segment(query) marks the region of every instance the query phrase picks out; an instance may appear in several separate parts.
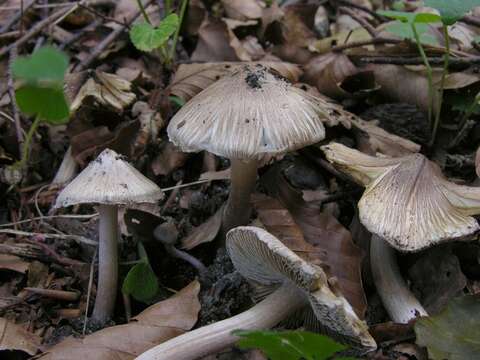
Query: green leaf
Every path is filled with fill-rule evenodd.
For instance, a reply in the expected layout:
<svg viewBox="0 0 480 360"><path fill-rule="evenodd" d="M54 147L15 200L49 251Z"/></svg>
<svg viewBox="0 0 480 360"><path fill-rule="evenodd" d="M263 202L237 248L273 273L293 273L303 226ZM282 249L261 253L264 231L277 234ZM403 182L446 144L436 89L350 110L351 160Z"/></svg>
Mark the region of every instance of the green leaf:
<svg viewBox="0 0 480 360"><path fill-rule="evenodd" d="M173 95L168 97L170 101L179 107L182 107L186 102L185 100L177 96L173 96Z"/></svg>
<svg viewBox="0 0 480 360"><path fill-rule="evenodd" d="M417 13L397 11L378 11L379 14L390 18L398 20L404 23L412 24L414 23L418 24L425 23L423 24L431 23L435 23L441 21L441 19L439 15L428 13Z"/></svg>
<svg viewBox="0 0 480 360"><path fill-rule="evenodd" d="M130 31L130 39L136 48L142 51L151 51L162 46L169 38L169 37L175 33L179 26L179 19L177 14L170 14L155 28L151 25L147 23L142 23L134 25Z"/></svg>
<svg viewBox="0 0 480 360"><path fill-rule="evenodd" d="M58 86L63 86L64 77L68 66L68 59L64 53L50 46L46 46L37 50L30 57L20 57L15 60L12 65L12 72L15 79L31 84L48 83L52 83Z"/></svg>
<svg viewBox="0 0 480 360"><path fill-rule="evenodd" d="M130 295L137 300L143 302L148 302L153 299L159 290L158 281L156 276L149 264L144 261L133 266L128 273L123 283L122 292Z"/></svg>
<svg viewBox="0 0 480 360"><path fill-rule="evenodd" d="M415 40L414 34L410 24L405 23L398 21L386 25L385 30L388 32L404 39ZM428 33L429 28L428 24L424 23L420 23L415 25L415 26L419 35L420 41L422 44L438 45L438 40L432 35Z"/></svg>
<svg viewBox="0 0 480 360"><path fill-rule="evenodd" d="M16 96L17 104L21 111L28 115L38 115L42 120L52 124L60 124L68 121L69 111L69 107L63 91L64 78L68 65L68 60L65 54L54 48L47 46L39 49L30 56L17 58L12 65L12 72L17 83Z"/></svg>
<svg viewBox="0 0 480 360"><path fill-rule="evenodd" d="M425 0L425 6L431 7L436 9L441 13L442 22L447 25L451 25L463 17L464 15L475 7L480 5L480 0Z"/></svg>
<svg viewBox="0 0 480 360"><path fill-rule="evenodd" d="M233 334L242 338L237 345L242 348L257 348L263 351L270 360L297 360L301 359L310 360L320 360L327 359L337 352L347 348L343 345L339 344L325 336L309 332L301 331L284 331L280 332L270 331L235 331Z"/></svg>
<svg viewBox="0 0 480 360"><path fill-rule="evenodd" d="M439 315L417 319L415 326L415 331L418 345L427 347L430 358L434 360L441 360L445 359L454 360L467 360L478 359L480 352L480 298L477 296L464 296L452 300L447 307Z"/></svg>

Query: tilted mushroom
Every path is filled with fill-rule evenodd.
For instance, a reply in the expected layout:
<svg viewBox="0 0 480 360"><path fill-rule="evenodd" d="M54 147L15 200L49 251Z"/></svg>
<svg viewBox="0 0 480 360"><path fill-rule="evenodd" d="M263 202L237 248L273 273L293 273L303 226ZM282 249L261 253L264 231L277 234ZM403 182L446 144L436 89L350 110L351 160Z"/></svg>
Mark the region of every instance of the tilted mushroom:
<svg viewBox="0 0 480 360"><path fill-rule="evenodd" d="M418 313L422 314L426 313L406 287L394 261L394 253L378 238L382 238L395 248L402 251L418 251L445 241L460 239L472 234L480 229L479 224L471 215L480 213L480 188L457 185L447 180L437 165L419 153L397 158L373 157L337 143L322 146L328 160L339 169L348 174L358 183L367 188L358 204L360 220L368 230L377 236L372 237L371 250L372 271L375 278L378 291L393 320L400 322L407 322ZM400 299L401 294L393 292L393 287L402 288L404 298Z"/></svg>
<svg viewBox="0 0 480 360"><path fill-rule="evenodd" d="M103 324L113 313L117 290L118 268L118 206L133 207L143 203L155 203L163 197L163 192L157 185L143 175L113 150L106 149L93 161L73 180L64 188L58 196L55 204L55 208L85 203L98 205L99 219L99 263L97 293L93 313L93 319Z"/></svg>
<svg viewBox="0 0 480 360"><path fill-rule="evenodd" d="M204 150L231 159L231 192L223 215L223 228L225 232L235 226L248 224L251 209L249 199L256 180L258 160L264 156L282 153L301 148L324 139L325 131L322 122L334 118L341 121L348 116L345 112L337 110L338 106L313 96L302 90L293 86L272 70L260 65L250 66L246 65L225 76L198 94L180 109L170 122L167 130L171 141L185 151L193 152Z"/></svg>
<svg viewBox="0 0 480 360"><path fill-rule="evenodd" d="M234 344L239 339L231 332L238 329L246 330L270 328L305 307L310 307L312 316L325 328L348 341L370 348L376 348L375 342L368 332L366 324L358 318L350 305L343 296L334 293L329 286L326 275L320 267L304 261L272 235L261 228L246 226L230 230L227 234L227 250L237 271L253 282L272 288L273 292L252 308L240 314L227 319L192 331L172 339L157 346L140 355L136 360L191 360L214 353Z"/></svg>

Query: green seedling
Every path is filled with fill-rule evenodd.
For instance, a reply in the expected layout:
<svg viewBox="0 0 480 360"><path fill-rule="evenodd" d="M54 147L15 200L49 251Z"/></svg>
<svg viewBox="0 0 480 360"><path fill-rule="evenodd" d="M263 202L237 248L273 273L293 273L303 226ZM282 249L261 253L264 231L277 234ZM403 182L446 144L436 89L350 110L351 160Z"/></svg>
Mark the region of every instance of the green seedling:
<svg viewBox="0 0 480 360"><path fill-rule="evenodd" d="M330 359L337 353L346 349L346 346L338 343L326 336L304 331L235 331L234 334L242 338L237 344L240 348L256 348L262 350L270 360L319 360ZM354 359L351 357L344 357L340 356L334 358L340 360L345 360Z"/></svg>
<svg viewBox="0 0 480 360"><path fill-rule="evenodd" d="M150 20L141 1L139 0L137 2L145 20L144 22L133 25L130 31L130 38L135 47L140 50L146 52L156 52L166 65L171 65L174 61L176 45L178 40L181 25L185 12L188 0L183 0L180 7L179 16L175 13L171 13L171 1L166 1L165 5L167 16L161 21L159 25L155 27Z"/></svg>
<svg viewBox="0 0 480 360"><path fill-rule="evenodd" d="M50 46L46 46L37 50L30 56L17 58L12 65L12 71L16 84L15 98L19 109L25 114L36 117L26 135L23 147L21 160L17 162L14 166L18 168L22 168L27 164L33 135L41 122L45 122L52 125L64 124L68 122L69 114L69 107L64 92L64 79L68 64L68 59L66 55L60 51Z"/></svg>

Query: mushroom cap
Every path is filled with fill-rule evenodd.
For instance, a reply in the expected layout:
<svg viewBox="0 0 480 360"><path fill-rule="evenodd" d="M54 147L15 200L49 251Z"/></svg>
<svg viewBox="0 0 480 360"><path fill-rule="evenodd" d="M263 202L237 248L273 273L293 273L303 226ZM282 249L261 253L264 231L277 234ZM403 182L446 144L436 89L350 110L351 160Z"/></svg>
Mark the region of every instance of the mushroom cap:
<svg viewBox="0 0 480 360"><path fill-rule="evenodd" d="M293 86L273 70L257 64L258 65L246 65L220 79L202 91L181 108L171 120L167 129L170 140L184 151L193 152L205 150L220 156L246 160L293 150L306 146L324 139L325 131L322 118L347 116L336 110L334 105L315 97L300 89Z"/></svg>
<svg viewBox="0 0 480 360"><path fill-rule="evenodd" d="M249 226L242 226L230 230L227 234L227 250L236 269L241 275L254 282L269 286L279 286L286 283L296 286L302 291L321 326L349 341L361 344L368 347L376 347L375 342L369 334L366 324L358 318L348 301L341 295L334 293L328 283L327 276L320 267L309 263L298 256L275 237L261 228Z"/></svg>
<svg viewBox="0 0 480 360"><path fill-rule="evenodd" d="M341 170L352 176L356 181L367 187L358 205L360 220L369 231L385 239L391 245L400 251L417 251L445 241L457 239L473 234L480 229L479 223L469 215L480 214L480 188L457 185L446 179L437 165L419 153L396 158L380 158L367 155L337 143L332 143L322 147L328 160Z"/></svg>
<svg viewBox="0 0 480 360"><path fill-rule="evenodd" d="M163 192L156 184L147 178L115 152L109 149L106 149L93 161L73 180L60 192L55 203L55 208L64 207L77 204L86 203L90 203L132 206L142 203L155 203L163 197Z"/></svg>

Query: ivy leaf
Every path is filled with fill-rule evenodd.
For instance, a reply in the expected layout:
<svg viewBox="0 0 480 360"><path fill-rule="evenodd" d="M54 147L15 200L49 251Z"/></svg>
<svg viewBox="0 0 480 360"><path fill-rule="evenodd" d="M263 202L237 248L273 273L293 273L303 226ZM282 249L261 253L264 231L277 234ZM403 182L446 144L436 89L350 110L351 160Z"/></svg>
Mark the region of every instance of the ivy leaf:
<svg viewBox="0 0 480 360"><path fill-rule="evenodd" d="M379 14L390 18L398 20L404 23L413 24L419 24L424 23L424 24L440 22L442 18L438 15L429 13L417 13L397 11L378 11Z"/></svg>
<svg viewBox="0 0 480 360"><path fill-rule="evenodd" d="M30 56L17 58L12 65L12 73L17 83L16 96L17 104L21 111L28 115L34 115L39 116L42 120L52 124L60 124L68 121L69 111L69 107L63 91L64 78L68 65L68 60L65 54L58 50L52 47L47 46L39 49Z"/></svg>
<svg viewBox="0 0 480 360"><path fill-rule="evenodd" d="M179 19L177 14L170 14L163 20L161 22L157 28L148 23L142 23L134 25L130 31L130 39L136 48L142 51L151 51L162 46L169 38L169 37L175 33L179 26Z"/></svg>
<svg viewBox="0 0 480 360"><path fill-rule="evenodd" d="M142 261L131 268L124 281L122 287L122 292L131 296L139 301L147 303L155 297L159 289L157 278L150 265L146 262Z"/></svg>
<svg viewBox="0 0 480 360"><path fill-rule="evenodd" d="M242 338L237 345L241 348L257 348L263 351L270 360L297 360L301 359L310 360L321 360L328 359L337 352L347 348L343 345L339 344L325 336L309 332L301 331L283 331L279 332L271 331L235 331L233 334ZM339 359L347 360L348 358L335 357Z"/></svg>
<svg viewBox="0 0 480 360"><path fill-rule="evenodd" d="M418 345L427 347L430 358L434 360L441 360L445 359L454 360L465 360L476 359L480 353L480 297L472 295L453 299L443 311L437 315L418 319L414 326Z"/></svg>
<svg viewBox="0 0 480 360"><path fill-rule="evenodd" d="M480 5L480 0L425 0L425 6L431 7L436 9L440 12L442 21L446 25L451 25L463 17L464 15L475 7Z"/></svg>

